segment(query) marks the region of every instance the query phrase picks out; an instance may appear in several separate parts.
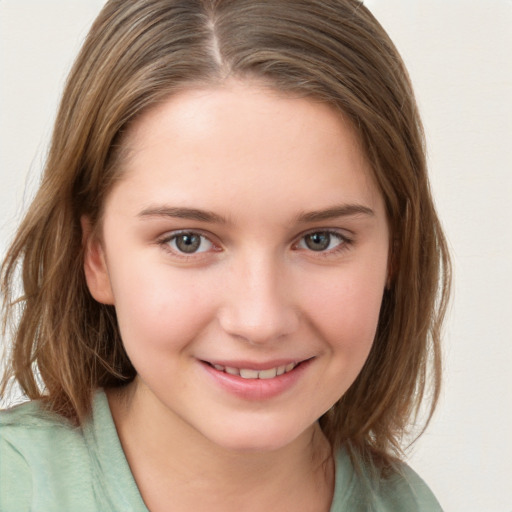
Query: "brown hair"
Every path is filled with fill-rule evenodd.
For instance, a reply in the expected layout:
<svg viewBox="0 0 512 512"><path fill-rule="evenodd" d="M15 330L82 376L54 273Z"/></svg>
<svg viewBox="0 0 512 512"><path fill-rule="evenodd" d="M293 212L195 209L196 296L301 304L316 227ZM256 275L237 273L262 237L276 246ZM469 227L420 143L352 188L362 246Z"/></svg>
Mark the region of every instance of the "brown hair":
<svg viewBox="0 0 512 512"><path fill-rule="evenodd" d="M29 398L44 398L52 410L80 422L89 412L94 388L120 385L134 378L135 372L123 348L113 307L95 302L85 284L80 216L87 215L97 226L106 196L119 173L123 134L139 115L176 91L193 85L222 83L227 77L256 78L283 92L316 98L341 111L353 124L372 167L374 177L384 197L391 229L392 277L384 294L377 334L369 358L356 381L335 406L319 420L333 447L348 443L353 453L388 461L400 452L402 437L423 403L430 403L428 421L439 396L441 366L440 355L440 331L449 290L450 266L446 244L433 204L428 184L422 128L410 82L400 57L384 30L360 1L352 0L109 0L94 23L68 79L56 123L42 184L16 235L2 267L2 291L4 295L4 332L12 325L13 341L9 366L3 378L3 393L9 380L16 380ZM19 271L23 282L23 296L14 296Z"/></svg>

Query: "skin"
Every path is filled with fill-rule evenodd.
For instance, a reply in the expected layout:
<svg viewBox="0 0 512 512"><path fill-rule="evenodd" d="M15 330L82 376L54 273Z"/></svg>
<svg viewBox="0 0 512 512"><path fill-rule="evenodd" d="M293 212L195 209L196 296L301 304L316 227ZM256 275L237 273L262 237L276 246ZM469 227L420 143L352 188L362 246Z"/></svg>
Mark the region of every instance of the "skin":
<svg viewBox="0 0 512 512"><path fill-rule="evenodd" d="M108 393L112 412L131 469L145 502L152 511L165 510L170 499L177 510L322 510L330 510L335 475L329 446L316 421L344 394L361 370L373 342L388 271L389 230L383 200L370 175L370 169L352 129L339 113L314 100L287 97L255 83L230 81L219 87L185 90L144 114L131 129L126 142L129 156L123 165L122 178L109 194L105 206L100 239L93 236L87 219L82 219L86 237L85 271L91 294L102 303L115 305L123 342L138 375L134 382L120 391ZM256 370L280 361L306 362L296 380L277 395L240 396L219 384L208 363L234 361ZM198 252L183 254L183 231L197 235ZM213 214L208 217L189 209Z"/></svg>

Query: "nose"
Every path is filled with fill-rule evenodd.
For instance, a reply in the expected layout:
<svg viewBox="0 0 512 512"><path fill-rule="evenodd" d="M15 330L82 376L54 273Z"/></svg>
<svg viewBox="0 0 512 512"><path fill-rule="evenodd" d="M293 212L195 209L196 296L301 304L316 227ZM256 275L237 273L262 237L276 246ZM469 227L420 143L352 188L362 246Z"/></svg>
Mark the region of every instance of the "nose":
<svg viewBox="0 0 512 512"><path fill-rule="evenodd" d="M294 305L291 279L283 268L269 257L261 257L253 256L247 258L230 268L230 276L223 292L224 298L223 305L219 310L218 317L220 324L224 331L235 337L242 339L252 344L263 344L279 340L295 332L299 323L299 315L298 310Z"/></svg>

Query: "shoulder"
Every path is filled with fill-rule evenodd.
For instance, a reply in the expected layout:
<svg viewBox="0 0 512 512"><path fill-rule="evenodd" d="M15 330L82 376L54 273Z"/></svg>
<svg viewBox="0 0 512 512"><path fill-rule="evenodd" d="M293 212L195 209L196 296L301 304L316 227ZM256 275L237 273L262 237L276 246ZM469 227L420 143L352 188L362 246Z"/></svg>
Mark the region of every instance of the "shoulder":
<svg viewBox="0 0 512 512"><path fill-rule="evenodd" d="M9 411L0 411L0 509L9 511L17 509L21 511L30 510L30 498L32 485L30 471L26 459L20 451L18 446L18 442L11 440L12 432L15 428L16 417L19 416L20 406Z"/></svg>
<svg viewBox="0 0 512 512"><path fill-rule="evenodd" d="M83 444L83 436L80 428L73 426L70 422L58 415L45 410L38 401L32 401L0 412L0 440L4 449L9 447L25 457L28 462L34 462L35 458L50 457L50 461L68 452L71 447L75 449Z"/></svg>
<svg viewBox="0 0 512 512"><path fill-rule="evenodd" d="M28 402L10 409L0 412L0 510L7 511L14 510L18 511L31 510L33 506L41 504L55 494L62 492L62 481L72 482L80 487L87 484L88 477L87 450L81 430L59 416L48 412L37 402Z"/></svg>
<svg viewBox="0 0 512 512"><path fill-rule="evenodd" d="M337 454L336 465L336 484L335 495L331 512L357 511L394 512L442 512L441 506L425 482L405 463L398 463L384 475L378 475L370 469L362 466L359 472L355 469L346 451L342 450Z"/></svg>
<svg viewBox="0 0 512 512"><path fill-rule="evenodd" d="M405 463L399 463L392 474L380 484L382 493L381 500L388 508L384 509L396 512L442 512L442 508L434 495L428 486L418 474Z"/></svg>

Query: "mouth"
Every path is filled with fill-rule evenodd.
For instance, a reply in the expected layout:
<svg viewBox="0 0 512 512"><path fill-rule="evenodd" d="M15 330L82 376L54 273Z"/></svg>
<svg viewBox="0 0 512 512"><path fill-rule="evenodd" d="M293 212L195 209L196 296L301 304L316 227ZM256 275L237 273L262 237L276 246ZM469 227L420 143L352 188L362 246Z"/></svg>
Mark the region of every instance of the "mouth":
<svg viewBox="0 0 512 512"><path fill-rule="evenodd" d="M315 357L311 357L307 359L298 360L284 359L261 363L246 361L210 361L200 360L203 367L214 383L224 390L240 399L251 401L260 401L274 398L292 389L303 377Z"/></svg>
<svg viewBox="0 0 512 512"><path fill-rule="evenodd" d="M216 370L234 376L238 376L244 379L251 380L257 379L266 380L272 379L290 372L302 363L298 363L292 362L285 365L281 365L262 370L258 370L246 368L240 368L232 366L228 366L206 362L209 365Z"/></svg>

